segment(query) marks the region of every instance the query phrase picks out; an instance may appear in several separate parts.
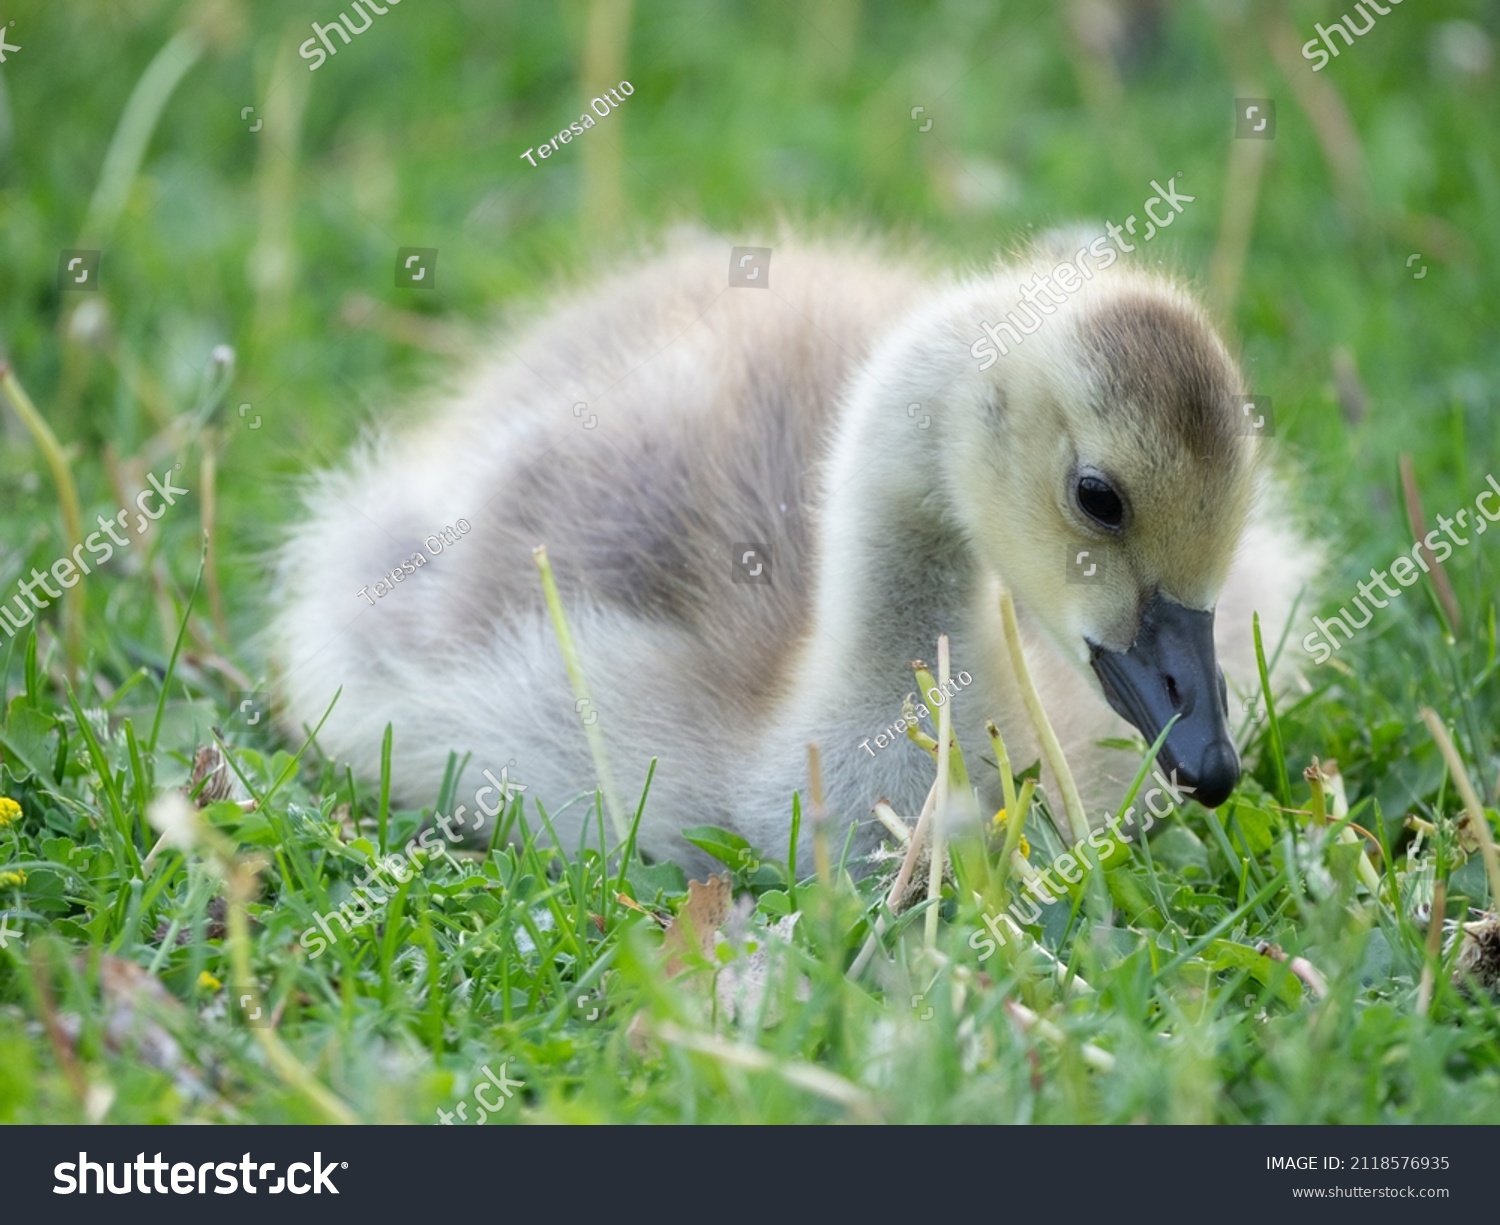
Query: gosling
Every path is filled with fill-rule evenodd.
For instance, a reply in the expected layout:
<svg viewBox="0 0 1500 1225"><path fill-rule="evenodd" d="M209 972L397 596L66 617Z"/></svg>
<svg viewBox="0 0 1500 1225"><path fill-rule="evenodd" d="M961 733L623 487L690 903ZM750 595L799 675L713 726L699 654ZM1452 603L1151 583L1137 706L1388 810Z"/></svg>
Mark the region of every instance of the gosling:
<svg viewBox="0 0 1500 1225"><path fill-rule="evenodd" d="M1012 592L1032 675L1094 821L1104 821L1140 760L1099 742L1140 733L1149 744L1175 714L1158 761L1195 800L1219 806L1241 774L1225 673L1243 710L1258 690L1250 624L1258 611L1268 651L1280 637L1313 563L1308 546L1277 516L1244 378L1204 312L1175 280L1078 250L1071 292L1037 292L1059 254L1042 248L974 275L950 275L862 246L780 243L751 279L716 242L692 236L543 312L508 339L417 427L368 440L342 470L317 477L277 565L271 646L286 727L322 726L319 745L366 777L378 772L383 728L394 724L392 786L401 803L432 804L452 751L471 763L458 797L496 775L543 805L567 847L594 831L594 791L602 784L619 833L657 759L637 843L650 857L703 865L680 831L705 822L732 829L769 854L787 848L793 791L808 792L807 745L819 745L827 815L861 855L879 842L873 802L915 815L934 775L924 751L890 729L914 687L912 660L933 660L939 634L951 638L953 726L961 744L983 748L985 720L996 720L1019 767L1039 754L1010 666L997 603ZM532 550L545 543L589 695L575 693L551 620ZM999 806L994 770L973 769L986 802Z"/></svg>

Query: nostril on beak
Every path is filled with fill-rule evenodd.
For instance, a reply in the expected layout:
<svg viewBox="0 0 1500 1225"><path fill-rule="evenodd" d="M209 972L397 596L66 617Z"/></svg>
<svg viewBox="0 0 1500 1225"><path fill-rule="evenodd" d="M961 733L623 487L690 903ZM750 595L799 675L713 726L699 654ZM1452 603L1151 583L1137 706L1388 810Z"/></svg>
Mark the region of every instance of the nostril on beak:
<svg viewBox="0 0 1500 1225"><path fill-rule="evenodd" d="M1174 710L1180 709L1182 705L1182 701L1175 677L1168 675L1165 679L1168 697Z"/></svg>

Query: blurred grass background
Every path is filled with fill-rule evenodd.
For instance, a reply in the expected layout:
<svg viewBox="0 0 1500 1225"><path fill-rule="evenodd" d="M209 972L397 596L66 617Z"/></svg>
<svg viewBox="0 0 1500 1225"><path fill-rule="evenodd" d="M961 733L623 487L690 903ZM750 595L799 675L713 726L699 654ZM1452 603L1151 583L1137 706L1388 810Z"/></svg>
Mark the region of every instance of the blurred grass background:
<svg viewBox="0 0 1500 1225"><path fill-rule="evenodd" d="M19 0L2 13L12 51L0 71L0 348L70 454L88 524L179 453L180 418L211 398L215 346L234 348L234 379L211 426L222 633L201 603L189 639L189 675L259 682L265 551L294 512L294 482L494 337L498 315L630 255L677 223L711 228L729 247L777 226L873 231L975 265L1051 224L1121 222L1170 177L1196 198L1174 225L1128 259L1183 271L1220 311L1256 393L1273 397L1280 449L1308 524L1329 546L1328 606L1346 600L1366 571L1411 548L1396 459L1409 452L1428 516L1469 505L1496 464L1500 375L1500 114L1496 91L1500 4L1451 1L1398 6L1318 74L1297 48L1352 5L1317 2L1106 2L678 0L394 5L314 72L296 48L351 5L281 0ZM1317 677L1332 687L1290 727L1290 757L1334 750L1354 788L1398 815L1436 788L1442 771L1413 716L1416 704L1458 702L1488 804L1497 774L1492 537L1457 553L1447 566L1465 619L1457 648L1445 642L1430 601L1398 601ZM140 665L164 667L196 569L201 525L192 512L168 514L147 546L86 584L86 646L100 674L119 683ZM0 594L71 547L43 457L14 413L0 411ZM614 113L535 168L519 156L578 118L595 94L625 78L635 90ZM59 292L59 252L78 247L103 252L98 293ZM1233 140L1235 98L1273 98L1278 114L1274 141ZM438 248L433 289L395 288L396 249ZM194 464L180 480L201 496L205 472Z"/></svg>

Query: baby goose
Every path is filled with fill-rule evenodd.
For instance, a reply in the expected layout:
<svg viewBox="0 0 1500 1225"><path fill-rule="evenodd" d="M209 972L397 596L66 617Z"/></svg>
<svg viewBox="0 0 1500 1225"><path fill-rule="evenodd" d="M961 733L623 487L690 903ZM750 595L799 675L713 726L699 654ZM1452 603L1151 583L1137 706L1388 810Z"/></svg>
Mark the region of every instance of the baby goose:
<svg viewBox="0 0 1500 1225"><path fill-rule="evenodd" d="M702 865L678 831L701 822L729 826L769 853L787 845L791 791L806 788L807 743L820 745L828 814L859 829L856 852L878 840L869 809L880 797L914 815L932 779L931 761L903 736L885 737L913 686L911 663L949 634L954 670L969 678L949 699L960 743L982 749L985 719L996 719L1019 766L1038 753L1009 665L997 605L1002 588L1014 593L1032 674L1095 821L1133 775L1139 758L1097 745L1136 729L1151 742L1174 713L1161 764L1208 806L1223 802L1240 776L1221 661L1245 693L1256 689L1250 615L1259 610L1268 651L1278 639L1308 568L1307 549L1263 509L1257 435L1243 423L1244 380L1201 309L1171 280L1077 255L1088 276L1070 294L1039 297L1033 277L1057 263L1051 254L965 278L943 278L864 249L779 244L760 288L728 288L724 248L697 238L565 302L511 341L423 426L367 445L344 472L322 476L279 563L273 645L287 726L313 726L342 687L319 744L367 776L377 771L383 726L395 724L393 782L398 800L431 803L451 750L472 754L472 772L502 768L547 808L562 839L577 845L596 781L587 732L601 732L613 775L632 806L653 757L660 759L638 839L647 854ZM546 543L594 704L575 702L531 552ZM1024 300L1038 304L1029 335L1000 325Z"/></svg>

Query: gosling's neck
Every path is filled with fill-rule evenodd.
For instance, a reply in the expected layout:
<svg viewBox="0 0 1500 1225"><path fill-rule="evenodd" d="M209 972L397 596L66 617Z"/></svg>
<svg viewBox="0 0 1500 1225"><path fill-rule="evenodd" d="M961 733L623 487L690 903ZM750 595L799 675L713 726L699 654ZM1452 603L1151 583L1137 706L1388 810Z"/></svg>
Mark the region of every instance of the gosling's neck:
<svg viewBox="0 0 1500 1225"><path fill-rule="evenodd" d="M951 390L974 372L971 358L954 340L945 318L935 311L901 326L854 384L826 472L815 622L805 663L851 698L866 695L884 702L911 689L911 659L934 661L938 633L951 635L955 668L974 663L969 623L984 574L955 507L953 447L960 436Z"/></svg>

